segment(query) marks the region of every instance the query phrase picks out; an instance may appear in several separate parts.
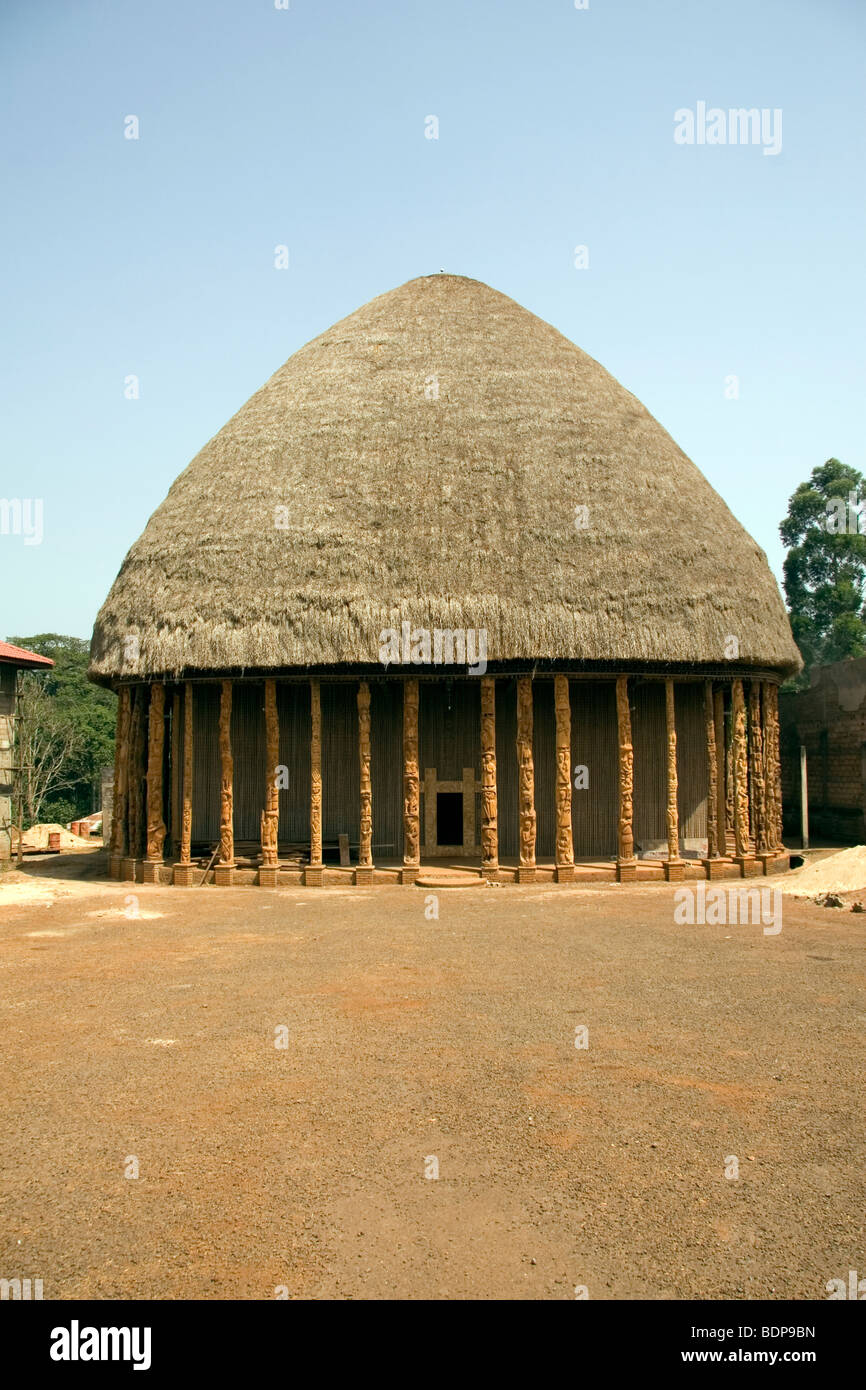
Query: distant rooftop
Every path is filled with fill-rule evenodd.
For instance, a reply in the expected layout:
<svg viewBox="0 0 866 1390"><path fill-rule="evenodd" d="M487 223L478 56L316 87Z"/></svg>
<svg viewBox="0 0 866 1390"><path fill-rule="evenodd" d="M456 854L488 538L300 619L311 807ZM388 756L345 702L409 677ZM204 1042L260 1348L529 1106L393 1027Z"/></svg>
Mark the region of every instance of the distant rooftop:
<svg viewBox="0 0 866 1390"><path fill-rule="evenodd" d="M53 667L55 663L51 659L25 649L0 641L0 662L26 668Z"/></svg>

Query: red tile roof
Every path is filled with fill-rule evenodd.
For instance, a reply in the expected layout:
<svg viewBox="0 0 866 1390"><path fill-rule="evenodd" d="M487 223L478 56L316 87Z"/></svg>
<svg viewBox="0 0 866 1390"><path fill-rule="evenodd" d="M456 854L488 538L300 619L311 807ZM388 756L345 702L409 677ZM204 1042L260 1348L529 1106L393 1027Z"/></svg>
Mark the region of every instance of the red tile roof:
<svg viewBox="0 0 866 1390"><path fill-rule="evenodd" d="M38 654L4 642L0 641L0 662L5 662L23 667L53 667L54 663L51 659Z"/></svg>

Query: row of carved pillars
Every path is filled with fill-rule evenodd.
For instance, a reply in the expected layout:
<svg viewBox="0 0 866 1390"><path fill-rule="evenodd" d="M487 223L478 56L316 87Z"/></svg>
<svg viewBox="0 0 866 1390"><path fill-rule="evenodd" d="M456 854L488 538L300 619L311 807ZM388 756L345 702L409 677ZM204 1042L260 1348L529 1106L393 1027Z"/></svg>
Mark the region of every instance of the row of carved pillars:
<svg viewBox="0 0 866 1390"><path fill-rule="evenodd" d="M771 682L750 681L747 706L742 680L734 679L726 706L725 687L704 682L707 777L707 874L730 857L745 875L759 870L781 850L781 792L777 685ZM166 687L156 682L149 686L121 687L118 700L112 858L120 862L143 858L144 881L159 881L166 838L163 793ZM183 727L183 760L172 791L172 819L175 830L175 882L190 882L193 787L193 689L189 682L173 695L172 766L177 768ZM518 881L533 881L536 867L536 823L533 748L533 701L531 677L517 679L517 753L519 833ZM568 677L555 676L555 876L562 882L574 876L571 793L571 709ZM403 684L403 880L411 882L420 869L419 681L410 677ZM636 877L634 842L634 758L628 676L616 681L619 796L617 877L624 881ZM499 870L494 676L481 677L481 865L488 874ZM278 779L279 735L275 680L265 680L266 779L261 824L260 883L276 885L278 870L279 786ZM218 883L231 883L235 865L233 819L233 759L231 741L232 681L221 682L219 719L220 779L220 838L214 873ZM360 832L356 882L373 882L370 688L361 680L357 692L360 781ZM310 860L305 879L313 885L322 882L322 740L320 683L310 681L311 721ZM663 866L668 879L683 878L685 865L679 854L677 751L674 679L665 680L668 854Z"/></svg>
<svg viewBox="0 0 866 1390"><path fill-rule="evenodd" d="M722 876L731 862L736 865L743 877L763 872L783 850L778 688L774 682L752 680L748 686L748 703L742 679L723 684L704 681L704 713L707 783L707 857L702 861L708 877ZM636 878L633 818L635 772L628 676L619 676L616 688L619 750L619 812L617 876L622 882ZM675 681L671 677L665 680L666 739L666 810L668 853L663 865L666 878L677 881L685 876L685 863L679 854L679 834Z"/></svg>

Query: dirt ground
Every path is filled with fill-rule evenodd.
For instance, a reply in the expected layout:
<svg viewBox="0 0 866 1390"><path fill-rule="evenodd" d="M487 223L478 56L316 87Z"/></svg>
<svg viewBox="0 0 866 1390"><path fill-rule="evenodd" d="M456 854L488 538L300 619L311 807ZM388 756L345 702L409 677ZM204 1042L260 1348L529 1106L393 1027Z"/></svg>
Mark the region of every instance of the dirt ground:
<svg viewBox="0 0 866 1390"><path fill-rule="evenodd" d="M178 889L95 882L98 859L81 857L78 879L70 860L31 864L27 880L0 888L0 972L3 1034L0 1276L42 1278L45 1298L271 1299L283 1288L291 1298L572 1299L581 1285L592 1299L826 1298L826 1281L866 1270L863 1115L864 936L866 917L786 898L782 932L766 936L759 925L689 926L674 922L674 885L458 888L432 895L411 887L338 890ZM574 1046L580 1027L588 1029L588 1047Z"/></svg>

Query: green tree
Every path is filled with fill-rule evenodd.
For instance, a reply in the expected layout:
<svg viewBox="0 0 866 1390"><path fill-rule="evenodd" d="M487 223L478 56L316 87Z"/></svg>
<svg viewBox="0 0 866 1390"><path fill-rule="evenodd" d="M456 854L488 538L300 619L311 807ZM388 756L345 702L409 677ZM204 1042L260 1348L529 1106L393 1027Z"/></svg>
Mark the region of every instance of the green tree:
<svg viewBox="0 0 866 1390"><path fill-rule="evenodd" d="M866 481L857 470L834 458L814 469L809 480L799 485L789 501L788 512L780 527L781 537L788 550L784 563L784 585L793 634L805 662L804 679L813 665L866 655L866 617L864 613L864 584L866 580L866 522L866 514L861 516L861 498L866 513Z"/></svg>
<svg viewBox="0 0 866 1390"><path fill-rule="evenodd" d="M64 823L72 818L98 809L101 768L113 763L116 710L115 694L88 682L89 644L85 639L45 632L35 636L9 637L10 642L51 658L56 664L45 674L26 673L22 678L39 687L40 697L30 691L29 704L32 712L30 736L38 746L65 749L61 765L49 780L40 799L39 819Z"/></svg>

